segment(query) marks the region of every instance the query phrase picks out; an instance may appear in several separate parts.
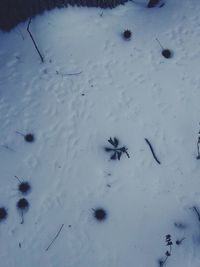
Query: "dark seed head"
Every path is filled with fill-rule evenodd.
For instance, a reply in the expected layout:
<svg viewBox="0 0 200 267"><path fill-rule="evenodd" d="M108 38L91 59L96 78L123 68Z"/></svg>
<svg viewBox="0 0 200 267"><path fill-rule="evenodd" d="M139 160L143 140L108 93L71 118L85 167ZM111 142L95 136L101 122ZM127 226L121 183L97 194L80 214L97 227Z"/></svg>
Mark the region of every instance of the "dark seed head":
<svg viewBox="0 0 200 267"><path fill-rule="evenodd" d="M17 203L17 207L22 210L24 210L28 209L29 205L29 203L25 198L21 198Z"/></svg>
<svg viewBox="0 0 200 267"><path fill-rule="evenodd" d="M132 34L130 30L125 30L123 33L123 35L124 39L129 40L130 39Z"/></svg>
<svg viewBox="0 0 200 267"><path fill-rule="evenodd" d="M149 8L153 8L154 7L158 4L159 0L150 0L147 6Z"/></svg>
<svg viewBox="0 0 200 267"><path fill-rule="evenodd" d="M34 142L35 138L33 134L26 134L24 137L25 141L28 142Z"/></svg>
<svg viewBox="0 0 200 267"><path fill-rule="evenodd" d="M7 217L7 210L3 207L1 207L0 210L0 222L6 219Z"/></svg>
<svg viewBox="0 0 200 267"><path fill-rule="evenodd" d="M172 52L168 49L163 49L162 52L163 57L167 58L168 59L172 57Z"/></svg>
<svg viewBox="0 0 200 267"><path fill-rule="evenodd" d="M30 184L27 182L21 182L18 187L19 191L23 194L26 194L30 192L31 188Z"/></svg>
<svg viewBox="0 0 200 267"><path fill-rule="evenodd" d="M104 209L100 208L96 209L94 211L94 216L98 221L102 221L106 219L107 215L106 211Z"/></svg>

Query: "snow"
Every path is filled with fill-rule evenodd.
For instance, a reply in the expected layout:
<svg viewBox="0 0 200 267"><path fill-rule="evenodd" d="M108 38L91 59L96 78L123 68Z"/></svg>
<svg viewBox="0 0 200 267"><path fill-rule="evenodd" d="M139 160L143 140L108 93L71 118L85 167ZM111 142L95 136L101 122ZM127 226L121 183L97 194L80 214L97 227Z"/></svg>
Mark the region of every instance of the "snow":
<svg viewBox="0 0 200 267"><path fill-rule="evenodd" d="M25 267L29 266L68 267L107 267L158 266L158 260L164 256L167 249L165 242L165 235L170 234L173 242L171 257L166 261L166 266L188 266L199 267L200 232L198 219L192 207L200 207L199 175L200 171L196 145L198 137L200 108L199 47L200 4L195 0L168 0L163 8L146 9L143 5L129 3L111 10L103 10L96 8L82 8L74 7L48 12L33 19L31 23L30 29L45 60L42 64L26 30L27 23L23 23L9 33L0 32L0 163L1 169L0 206L8 208L8 219L0 223L0 267ZM17 201L22 197L17 190L18 182L14 177L15 175L31 183L32 191L26 196L31 206L24 216L25 223L20 225L21 219L16 207ZM108 139L116 136L120 141L120 145L128 147L130 159L124 154L119 162L109 160L110 154L104 151L104 146L109 146ZM107 220L98 223L93 216L93 208L102 207L108 212ZM167 48L173 52L172 59L165 59L156 38ZM23 133L33 133L36 139L34 143L27 143L16 131ZM162 165L157 164L144 138L150 141ZM124 29L132 30L132 37L130 41L126 41L121 37ZM59 236L48 251L44 251L52 241L62 224L64 226ZM175 222L187 225L183 230L174 226ZM175 240L186 237L180 246L175 245Z"/></svg>

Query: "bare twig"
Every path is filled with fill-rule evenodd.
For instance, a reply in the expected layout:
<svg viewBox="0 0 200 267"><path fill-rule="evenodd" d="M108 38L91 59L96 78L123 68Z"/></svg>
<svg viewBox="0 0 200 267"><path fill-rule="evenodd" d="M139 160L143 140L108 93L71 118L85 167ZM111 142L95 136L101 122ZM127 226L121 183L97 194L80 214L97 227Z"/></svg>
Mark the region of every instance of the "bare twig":
<svg viewBox="0 0 200 267"><path fill-rule="evenodd" d="M197 148L197 157L195 158L200 159L200 137L198 137Z"/></svg>
<svg viewBox="0 0 200 267"><path fill-rule="evenodd" d="M49 245L45 250L46 251L48 251L51 246L55 241L59 235L64 225L65 224L62 224L58 232L52 241Z"/></svg>
<svg viewBox="0 0 200 267"><path fill-rule="evenodd" d="M21 220L22 218L21 224L25 223L24 222L23 209L21 212Z"/></svg>
<svg viewBox="0 0 200 267"><path fill-rule="evenodd" d="M24 137L26 135L18 131L16 131L16 133Z"/></svg>
<svg viewBox="0 0 200 267"><path fill-rule="evenodd" d="M34 39L32 34L29 29L30 27L31 22L31 18L30 18L28 23L27 30L30 36L37 51L40 57L42 64L44 61L44 59L40 52Z"/></svg>
<svg viewBox="0 0 200 267"><path fill-rule="evenodd" d="M200 220L200 214L198 210L194 205L193 208L194 211L197 215L199 222Z"/></svg>
<svg viewBox="0 0 200 267"><path fill-rule="evenodd" d="M61 74L62 77L68 76L72 76L79 75L83 72L81 71L82 72L72 73Z"/></svg>
<svg viewBox="0 0 200 267"><path fill-rule="evenodd" d="M181 245L181 244L186 238L184 236L183 238L176 240L176 245Z"/></svg>
<svg viewBox="0 0 200 267"><path fill-rule="evenodd" d="M156 156L152 146L148 139L145 138L145 140L149 146L153 156L155 160L158 164L162 164L161 163Z"/></svg>
<svg viewBox="0 0 200 267"><path fill-rule="evenodd" d="M21 182L22 181L18 178L20 177L14 176L19 182L20 184Z"/></svg>
<svg viewBox="0 0 200 267"><path fill-rule="evenodd" d="M164 50L164 48L161 43L158 39L159 38L154 39L157 41L162 50Z"/></svg>

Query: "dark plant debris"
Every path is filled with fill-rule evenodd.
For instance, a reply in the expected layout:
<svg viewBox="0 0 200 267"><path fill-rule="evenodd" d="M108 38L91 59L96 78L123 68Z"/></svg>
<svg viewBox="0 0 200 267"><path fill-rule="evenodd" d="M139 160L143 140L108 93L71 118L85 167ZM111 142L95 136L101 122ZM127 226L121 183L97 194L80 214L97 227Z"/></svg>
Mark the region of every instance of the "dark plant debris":
<svg viewBox="0 0 200 267"><path fill-rule="evenodd" d="M94 213L94 217L99 221L104 221L106 219L107 215L106 211L102 208L96 208L98 209L93 209Z"/></svg>
<svg viewBox="0 0 200 267"><path fill-rule="evenodd" d="M199 221L200 221L200 213L197 207L195 206L192 207L197 216Z"/></svg>
<svg viewBox="0 0 200 267"><path fill-rule="evenodd" d="M197 149L197 155L196 159L200 159L200 130L198 133Z"/></svg>
<svg viewBox="0 0 200 267"><path fill-rule="evenodd" d="M132 32L131 31L127 29L127 31L126 29L123 33L123 36L125 40L130 40L131 36L132 36Z"/></svg>
<svg viewBox="0 0 200 267"><path fill-rule="evenodd" d="M159 263L159 267L163 267L164 265L167 261L168 257L172 256L171 255L173 242L171 240L171 236L169 233L165 238L166 246L170 247L169 248L165 253L165 257L164 258L159 260L158 263Z"/></svg>
<svg viewBox="0 0 200 267"><path fill-rule="evenodd" d="M7 219L8 213L7 214L7 209L3 207L0 207L0 222L1 222Z"/></svg>
<svg viewBox="0 0 200 267"><path fill-rule="evenodd" d="M157 5L160 1L161 0L150 0L148 3L147 7L150 8L156 7Z"/></svg>
<svg viewBox="0 0 200 267"><path fill-rule="evenodd" d="M28 210L29 206L29 202L26 200L28 199L22 198L17 202L17 207L20 211L21 213L21 217L22 219L21 224L25 223L24 222L24 220L23 216L24 212Z"/></svg>
<svg viewBox="0 0 200 267"><path fill-rule="evenodd" d="M158 164L161 164L161 162L160 162L155 154L154 150L150 142L146 137L145 140L148 145L149 145L150 149L155 160Z"/></svg>
<svg viewBox="0 0 200 267"><path fill-rule="evenodd" d="M130 157L127 151L129 149L124 146L120 147L119 146L119 141L115 136L112 140L111 136L110 139L108 141L113 147L114 148L106 147L105 146L105 150L106 152L110 152L113 154L110 157L111 160L118 160L116 159L120 160L123 152L124 153L126 154L129 159Z"/></svg>
<svg viewBox="0 0 200 267"><path fill-rule="evenodd" d="M167 58L168 59L172 57L172 52L168 49L163 49L162 52L163 57Z"/></svg>
<svg viewBox="0 0 200 267"><path fill-rule="evenodd" d="M49 249L58 237L60 233L61 232L63 227L64 227L64 224L62 224L58 231L56 235L53 239L49 245L45 250L46 251L50 250Z"/></svg>
<svg viewBox="0 0 200 267"><path fill-rule="evenodd" d="M35 138L33 134L29 133L30 134L26 134L24 137L25 141L31 143L35 141Z"/></svg>
<svg viewBox="0 0 200 267"><path fill-rule="evenodd" d="M163 47L163 46L159 40L158 39L157 37L156 40L161 48L162 50L162 56L168 59L172 57L173 55L171 51L171 50L168 49Z"/></svg>
<svg viewBox="0 0 200 267"><path fill-rule="evenodd" d="M29 193L31 189L31 187L29 183L27 182L22 182L18 185L18 189L21 193L25 195Z"/></svg>
<svg viewBox="0 0 200 267"><path fill-rule="evenodd" d="M184 236L183 238L176 240L176 245L181 245L182 243L186 238Z"/></svg>

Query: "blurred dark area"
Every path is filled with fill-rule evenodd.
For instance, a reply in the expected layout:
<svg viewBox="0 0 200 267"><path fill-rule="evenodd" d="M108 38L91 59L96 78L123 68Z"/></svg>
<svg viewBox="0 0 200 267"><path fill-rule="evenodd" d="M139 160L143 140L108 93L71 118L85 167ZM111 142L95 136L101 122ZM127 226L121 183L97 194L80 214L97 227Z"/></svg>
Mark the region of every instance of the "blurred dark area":
<svg viewBox="0 0 200 267"><path fill-rule="evenodd" d="M119 5L123 4L129 0L0 0L0 29L4 31L9 31L21 22L23 22L30 18L34 17L35 15L43 13L46 10L51 10L55 8L61 8L69 6L67 5L74 6L79 6L109 8L113 8Z"/></svg>

